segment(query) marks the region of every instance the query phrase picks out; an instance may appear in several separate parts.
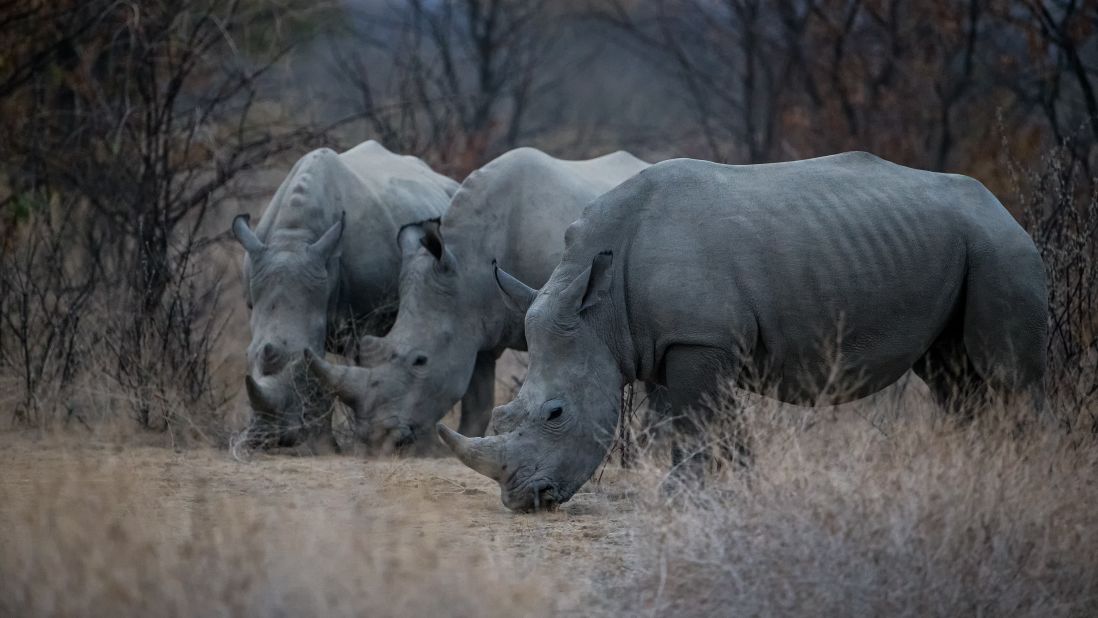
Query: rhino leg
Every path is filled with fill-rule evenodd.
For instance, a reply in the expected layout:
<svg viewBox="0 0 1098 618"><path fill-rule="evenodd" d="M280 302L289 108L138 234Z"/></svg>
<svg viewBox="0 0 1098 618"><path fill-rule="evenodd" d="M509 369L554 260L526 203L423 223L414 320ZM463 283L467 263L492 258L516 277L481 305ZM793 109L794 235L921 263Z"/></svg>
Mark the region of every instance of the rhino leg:
<svg viewBox="0 0 1098 618"><path fill-rule="evenodd" d="M1046 365L1048 296L1043 263L1031 246L1023 248L1004 246L972 258L967 279L963 323L963 340L965 349L975 368L988 386L1007 403L1024 402L1030 403L1038 419L1042 411Z"/></svg>
<svg viewBox="0 0 1098 618"><path fill-rule="evenodd" d="M669 429L666 422L670 418L670 407L667 390L663 385L647 381L645 385L647 400L645 408L642 412L641 421L642 430L637 437L638 446L643 449L655 444L664 443L668 437Z"/></svg>
<svg viewBox="0 0 1098 618"><path fill-rule="evenodd" d="M976 369L965 348L963 340L955 329L948 329L911 368L926 384L940 407L949 414L967 420L972 418L974 411L984 403L987 388L985 382Z"/></svg>
<svg viewBox="0 0 1098 618"><path fill-rule="evenodd" d="M672 452L673 473L682 481L701 484L709 457L708 433L718 412L714 407L723 408L721 386L734 378L738 363L732 362L727 352L715 348L700 346L677 345L668 348L664 355L663 376L675 434ZM718 419L723 423L730 424L729 443L721 443L723 454L741 465L749 465L751 455L746 434L740 417Z"/></svg>
<svg viewBox="0 0 1098 618"><path fill-rule="evenodd" d="M490 352L483 352L477 355L476 364L468 388L461 401L461 414L459 426L459 432L463 435L472 437L483 436L489 422L494 401L495 368L496 356Z"/></svg>

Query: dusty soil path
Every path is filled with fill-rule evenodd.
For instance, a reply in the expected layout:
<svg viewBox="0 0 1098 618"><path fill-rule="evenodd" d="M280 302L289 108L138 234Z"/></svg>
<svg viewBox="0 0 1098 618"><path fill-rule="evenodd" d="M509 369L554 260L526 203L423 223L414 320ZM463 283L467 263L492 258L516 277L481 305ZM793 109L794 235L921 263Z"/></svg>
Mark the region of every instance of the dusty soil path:
<svg viewBox="0 0 1098 618"><path fill-rule="evenodd" d="M498 486L449 458L370 460L349 456L309 457L257 455L244 462L234 460L226 451L206 449L176 451L163 448L78 443L64 439L34 439L12 434L0 434L0 526L9 531L19 530L18 515L55 508L37 505L50 493L66 495L108 495L152 530L152 536L169 541L194 535L197 527L216 526L226 512L246 511L267 520L304 522L305 526L339 526L339 522L354 521L347 533L370 537L367 543L375 557L404 556L427 544L453 556L489 554L506 569L552 580L554 611L585 613L591 595L601 596L629 566L631 539L627 520L636 508L628 479L614 467L555 512L523 515L513 513L501 506ZM293 526L287 523L277 534L295 535ZM0 532L0 548L14 541Z"/></svg>

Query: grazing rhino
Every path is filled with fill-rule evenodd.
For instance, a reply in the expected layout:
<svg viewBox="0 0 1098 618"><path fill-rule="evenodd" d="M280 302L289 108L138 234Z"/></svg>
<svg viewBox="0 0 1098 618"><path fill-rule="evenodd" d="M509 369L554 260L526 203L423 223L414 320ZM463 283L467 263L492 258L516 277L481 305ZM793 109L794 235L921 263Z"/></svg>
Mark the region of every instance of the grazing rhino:
<svg viewBox="0 0 1098 618"><path fill-rule="evenodd" d="M499 302L493 266L497 261L533 282L545 282L563 253L565 229L591 200L649 165L626 152L618 152L586 161L561 161L533 148L518 148L502 155L466 178L442 220L405 226L398 236L403 255L398 316L392 329L384 338L364 337L359 347L359 367L333 365L306 351L309 367L353 409L359 438L384 451L411 445L461 399L460 430L478 436L487 424L493 403L495 361L505 348L524 350L523 311L510 310Z"/></svg>
<svg viewBox="0 0 1098 618"><path fill-rule="evenodd" d="M739 167L685 159L656 164L595 201L567 231L563 260L539 292L500 271L497 279L508 303L529 308L524 322L530 355L529 373L515 400L493 410L491 437L467 438L439 425L440 435L466 465L500 482L504 506L519 511L564 503L594 474L616 424L622 381L636 379L666 385L679 441L674 459L698 473L698 457L682 462L690 431L713 414L706 406L724 378L784 401L809 404L830 393L836 404L878 392L913 369L945 405L954 401L954 394L980 386L1003 393L1042 396L1047 315L1045 270L1033 242L991 193L971 177L912 170L864 153L849 153L803 161Z"/></svg>
<svg viewBox="0 0 1098 618"><path fill-rule="evenodd" d="M303 349L323 355L329 338L352 321L376 317L367 324L383 333L393 320L380 315L395 304L401 256L393 241L402 225L441 215L459 184L437 173L417 157L395 155L373 140L340 154L328 149L315 150L300 159L280 186L253 233L247 214L235 217L231 230L246 250L243 272L252 336L248 351L247 395L254 413L247 440L252 446L292 446L307 440L315 449L334 446L330 420L331 399L317 389L299 361Z"/></svg>

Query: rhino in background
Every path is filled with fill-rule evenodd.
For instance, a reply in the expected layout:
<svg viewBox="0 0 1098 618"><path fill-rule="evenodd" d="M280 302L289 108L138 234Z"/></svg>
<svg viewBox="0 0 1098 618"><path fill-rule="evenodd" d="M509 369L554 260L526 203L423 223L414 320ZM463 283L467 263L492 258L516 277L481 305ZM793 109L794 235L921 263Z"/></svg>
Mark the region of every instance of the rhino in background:
<svg viewBox="0 0 1098 618"><path fill-rule="evenodd" d="M1042 400L1047 332L1047 294L1044 267L1032 240L988 189L969 177L912 170L860 152L768 165L732 166L678 159L653 166L595 201L567 231L564 258L539 292L500 272L500 285L509 303L529 307L524 324L530 355L529 373L515 400L493 411L494 436L469 439L438 424L441 436L465 464L500 483L503 505L518 511L565 503L591 476L602 459L615 427L622 381L636 379L666 385L679 442L672 459L698 474L698 430L713 413L705 404L726 377L747 388L791 403L844 402L880 391L913 369L947 409L964 403L964 396L992 390L1007 396Z"/></svg>
<svg viewBox="0 0 1098 618"><path fill-rule="evenodd" d="M384 338L364 337L359 347L359 367L332 365L306 349L310 367L354 410L357 436L381 451L410 445L430 431L454 404L461 400L460 431L478 436L484 431L493 403L496 358L507 348L526 350L522 312L500 304L493 270L497 261L531 282L545 282L563 253L565 229L590 201L650 165L623 151L584 161L561 161L533 148L520 148L502 155L468 176L441 220L405 226L398 236L405 260L401 272L399 313L392 329Z"/></svg>
<svg viewBox="0 0 1098 618"><path fill-rule="evenodd" d="M315 450L335 447L330 416L332 398L317 386L299 361L304 349L322 356L332 335L352 321L377 316L396 304L401 255L393 240L405 224L441 216L459 184L437 173L417 157L395 155L373 140L340 154L328 149L314 150L299 160L281 185L252 233L247 214L234 218L232 231L245 250L243 276L252 336L247 352L248 372L245 382L253 417L245 441L250 446L291 446L306 442ZM382 335L393 320L382 318L365 321Z"/></svg>

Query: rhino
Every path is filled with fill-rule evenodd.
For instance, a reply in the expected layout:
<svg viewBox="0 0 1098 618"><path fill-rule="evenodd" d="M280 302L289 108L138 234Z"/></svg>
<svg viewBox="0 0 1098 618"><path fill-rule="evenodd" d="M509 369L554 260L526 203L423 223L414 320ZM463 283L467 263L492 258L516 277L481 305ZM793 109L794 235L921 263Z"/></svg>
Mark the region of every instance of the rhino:
<svg viewBox="0 0 1098 618"><path fill-rule="evenodd" d="M493 264L503 264L531 282L544 282L559 261L564 247L564 231L590 201L649 165L622 150L589 160L565 161L532 148L521 148L505 153L471 174L463 183L441 220L403 226L398 237L404 260L400 275L399 309L394 326L384 338L365 336L359 346L358 366L330 364L307 350L308 367L354 411L356 436L379 451L411 453L437 443L435 439L416 442L460 400L461 406L460 431L474 436L483 434L493 403L496 358L507 348L525 350L523 311L512 310L498 302Z"/></svg>
<svg viewBox="0 0 1098 618"><path fill-rule="evenodd" d="M666 385L677 437L673 457L677 471L697 467L702 429L715 412L709 402L727 382L786 402L807 405L848 401L880 391L912 369L944 406L953 410L959 394L990 390L1019 401L1042 399L1047 331L1047 294L1044 267L1032 240L984 185L966 176L919 171L856 152L794 162L738 166L683 159L656 164L594 201L566 232L564 256L545 285L536 291L502 270L496 276L506 304L526 308L525 331L529 349L529 374L514 400L493 410L491 436L470 439L439 424L438 433L464 464L500 483L503 505L518 512L553 507L569 500L601 463L617 420L620 386L629 379Z"/></svg>
<svg viewBox="0 0 1098 618"><path fill-rule="evenodd" d="M394 154L375 141L367 141L341 154L325 148L313 151L298 160L275 194L253 233L247 214L236 216L231 229L244 249L243 276L252 337L247 350L248 373L244 381L253 416L247 434L249 446L291 446L306 443L315 450L326 450L335 446L330 419L332 401L298 361L304 349L323 356L335 334L355 322L382 335L392 323L401 257L394 241L402 225L442 215L459 184L435 172L419 158Z"/></svg>

